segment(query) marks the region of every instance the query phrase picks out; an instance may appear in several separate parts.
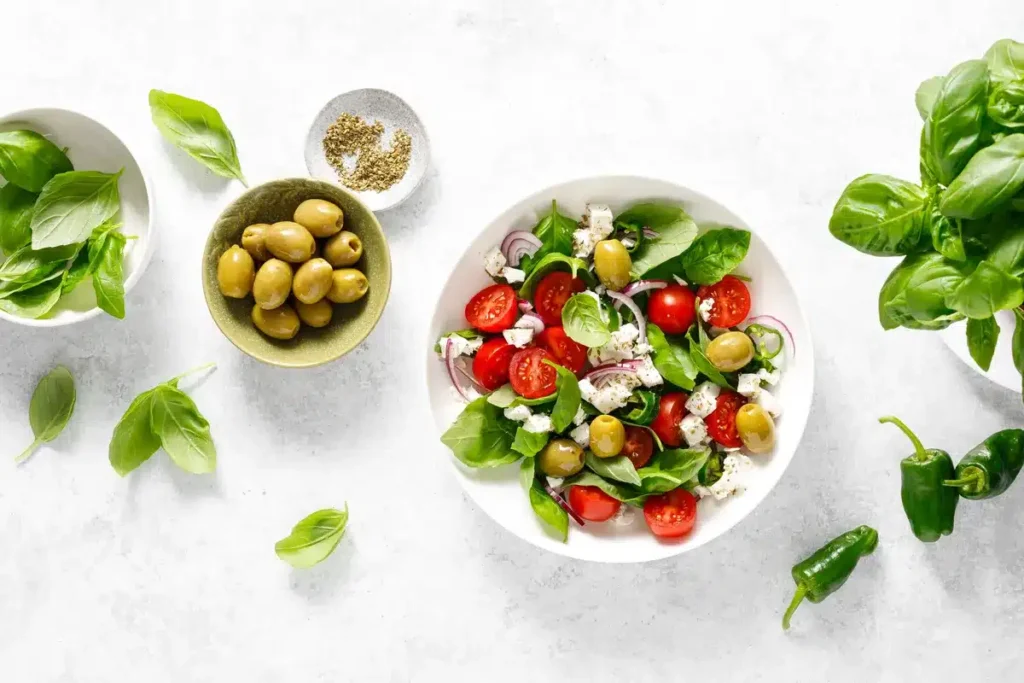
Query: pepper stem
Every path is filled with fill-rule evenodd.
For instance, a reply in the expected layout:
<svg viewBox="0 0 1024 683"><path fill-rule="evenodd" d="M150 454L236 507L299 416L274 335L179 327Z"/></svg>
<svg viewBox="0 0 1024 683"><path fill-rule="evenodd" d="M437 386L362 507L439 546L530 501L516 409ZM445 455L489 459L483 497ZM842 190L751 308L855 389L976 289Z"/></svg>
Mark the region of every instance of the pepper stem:
<svg viewBox="0 0 1024 683"><path fill-rule="evenodd" d="M879 423L888 423L897 426L911 441L914 447L917 460L921 462L928 460L928 456L922 443L913 431L900 419L893 416L886 416L879 419Z"/></svg>
<svg viewBox="0 0 1024 683"><path fill-rule="evenodd" d="M950 480L944 480L942 485L952 487L960 487L976 483L983 480L983 474L978 471L972 471L971 473L961 478Z"/></svg>
<svg viewBox="0 0 1024 683"><path fill-rule="evenodd" d="M807 592L807 589L805 585L798 585L795 593L782 619L782 625L785 630L789 629L792 616L805 597Z"/></svg>

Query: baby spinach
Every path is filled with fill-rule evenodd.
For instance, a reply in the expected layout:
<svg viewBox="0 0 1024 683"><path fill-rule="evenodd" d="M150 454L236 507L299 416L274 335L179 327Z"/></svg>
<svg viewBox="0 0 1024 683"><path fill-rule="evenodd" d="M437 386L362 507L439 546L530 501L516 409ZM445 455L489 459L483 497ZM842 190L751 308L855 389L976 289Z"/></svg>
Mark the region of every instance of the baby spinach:
<svg viewBox="0 0 1024 683"><path fill-rule="evenodd" d="M555 433L561 433L571 425L581 405L581 393L576 376L566 368L549 362L555 369L557 373L556 383L557 391L557 396L550 415Z"/></svg>
<svg viewBox="0 0 1024 683"><path fill-rule="evenodd" d="M648 324L647 329L648 342L653 348L653 363L661 375L669 382L685 390L693 390L698 374L698 369L688 351L684 346L669 340L660 328L652 324Z"/></svg>
<svg viewBox="0 0 1024 683"><path fill-rule="evenodd" d="M919 86L915 94L915 104L922 120L927 121L929 114L936 99L942 87L944 77L940 76L936 76L922 82Z"/></svg>
<svg viewBox="0 0 1024 683"><path fill-rule="evenodd" d="M988 371L990 367L997 343L1000 330L999 326L994 317L980 319L968 319L966 327L966 331L968 348L973 359L983 370Z"/></svg>
<svg viewBox="0 0 1024 683"><path fill-rule="evenodd" d="M973 60L956 65L944 79L922 129L920 144L921 163L928 176L940 185L948 185L960 172L978 149L987 106L989 77L987 64L982 60Z"/></svg>
<svg viewBox="0 0 1024 683"><path fill-rule="evenodd" d="M520 426L516 430L515 436L511 446L512 450L524 456L531 457L536 456L547 444L549 440L549 433L536 433L527 431L524 427Z"/></svg>
<svg viewBox="0 0 1024 683"><path fill-rule="evenodd" d="M603 346L611 339L611 333L608 325L601 313L601 307L597 298L587 293L581 293L573 296L567 301L562 311L562 321L564 330L568 337L579 343L591 348Z"/></svg>
<svg viewBox="0 0 1024 683"><path fill-rule="evenodd" d="M0 174L9 182L27 191L37 193L56 175L73 170L73 166L63 150L40 134L29 130L0 131Z"/></svg>
<svg viewBox="0 0 1024 683"><path fill-rule="evenodd" d="M631 460L627 457L621 455L608 458L600 458L588 449L585 454L585 464L590 470L607 479L637 486L641 486L641 479Z"/></svg>
<svg viewBox="0 0 1024 683"><path fill-rule="evenodd" d="M36 204L31 223L33 249L61 246L85 241L96 227L113 218L121 208L118 183L122 170L112 174L95 171L73 171L57 175L43 187Z"/></svg>
<svg viewBox="0 0 1024 683"><path fill-rule="evenodd" d="M527 300L532 299L534 288L545 275L557 269L568 269L573 277L580 277L589 284L593 284L594 280L588 271L588 266L584 260L558 253L549 253L537 261L521 286L519 292L519 297Z"/></svg>
<svg viewBox="0 0 1024 683"><path fill-rule="evenodd" d="M36 200L37 194L24 190L11 182L0 188L0 250L9 255L30 243L31 239L30 223Z"/></svg>
<svg viewBox="0 0 1024 683"><path fill-rule="evenodd" d="M115 318L123 319L125 315L125 295L123 269L124 251L126 243L126 237L117 231L108 231L96 242L89 245L89 268L93 268L92 279L94 291L98 305L104 311Z"/></svg>
<svg viewBox="0 0 1024 683"><path fill-rule="evenodd" d="M149 94L149 103L153 122L165 139L184 151L218 175L238 179L247 188L247 183L241 170L234 138L216 109L203 102L178 95L152 89Z"/></svg>
<svg viewBox="0 0 1024 683"><path fill-rule="evenodd" d="M463 464L473 468L494 467L514 462L521 456L512 450L512 445L518 424L504 417L502 409L489 403L486 397L481 397L470 403L443 435L441 440Z"/></svg>
<svg viewBox="0 0 1024 683"><path fill-rule="evenodd" d="M585 469L566 479L564 483L566 488L573 486L593 486L619 501L635 507L642 507L649 495L632 486L608 480L591 471Z"/></svg>
<svg viewBox="0 0 1024 683"><path fill-rule="evenodd" d="M1024 132L1005 137L974 155L960 174L952 181L940 200L940 209L945 216L974 219L986 216L1010 201L1024 186Z"/></svg>
<svg viewBox="0 0 1024 683"><path fill-rule="evenodd" d="M715 284L735 269L743 261L748 251L751 237L748 231L725 227L711 230L699 236L682 256L682 263L686 278L691 283L703 285Z"/></svg>
<svg viewBox="0 0 1024 683"><path fill-rule="evenodd" d="M699 473L711 454L711 450L705 447L690 449L669 449L655 455L646 467L640 468L637 472L641 480L641 489L646 493L655 494L668 492L681 486L693 479Z"/></svg>
<svg viewBox="0 0 1024 683"><path fill-rule="evenodd" d="M660 265L676 259L688 249L697 237L698 227L691 217L680 207L664 203L651 202L638 204L631 207L616 218L616 223L642 229L647 227L658 235L641 241L632 255L632 270L640 277L644 277Z"/></svg>
<svg viewBox="0 0 1024 683"><path fill-rule="evenodd" d="M965 277L947 297L946 305L969 318L981 319L990 318L998 311L1015 308L1024 303L1024 289L1019 279L1003 271L987 261L981 261L971 274Z"/></svg>
<svg viewBox="0 0 1024 683"><path fill-rule="evenodd" d="M76 401L76 392L74 380L69 370L63 366L58 366L40 380L33 393L29 409L29 420L35 439L16 459L18 463L30 457L41 444L53 441L63 430L72 416Z"/></svg>
<svg viewBox="0 0 1024 683"><path fill-rule="evenodd" d="M309 568L323 561L334 552L344 534L349 517L347 502L343 510L329 508L316 511L299 521L292 529L289 535L275 544L275 552L279 558L296 568Z"/></svg>
<svg viewBox="0 0 1024 683"><path fill-rule="evenodd" d="M538 478L535 467L535 458L529 457L523 459L520 469L520 481L528 496L532 509L546 531L562 542L566 542L568 534L568 514L550 495Z"/></svg>
<svg viewBox="0 0 1024 683"><path fill-rule="evenodd" d="M862 252L873 255L886 256L907 254L916 250L924 239L928 196L924 189L914 184L887 175L867 174L857 178L846 187L834 208L829 224L831 234L844 243Z"/></svg>
<svg viewBox="0 0 1024 683"><path fill-rule="evenodd" d="M551 212L543 217L533 229L533 233L542 243L541 248L531 256L525 256L520 264L520 268L529 274L541 261L547 254L558 253L568 256L573 255L573 234L577 226L577 222L571 218L559 212L556 201L552 200Z"/></svg>

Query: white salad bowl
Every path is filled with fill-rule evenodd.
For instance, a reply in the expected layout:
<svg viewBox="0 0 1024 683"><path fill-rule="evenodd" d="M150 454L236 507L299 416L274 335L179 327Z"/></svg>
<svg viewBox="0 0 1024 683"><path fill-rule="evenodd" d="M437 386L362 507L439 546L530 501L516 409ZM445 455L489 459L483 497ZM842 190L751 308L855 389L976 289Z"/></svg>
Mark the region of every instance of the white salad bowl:
<svg viewBox="0 0 1024 683"><path fill-rule="evenodd" d="M93 170L111 173L124 169L119 181L122 233L136 238L127 242L124 264L126 295L139 279L150 261L154 245L151 191L145 175L127 145L104 125L84 114L57 108L38 108L17 112L0 118L0 132L25 128L40 133L62 148L67 148L67 154L76 170ZM88 283L83 283L67 296L62 297L53 310L43 319L27 319L0 312L0 319L27 326L40 327L55 327L73 324L92 318L102 313L96 303L92 288Z"/></svg>
<svg viewBox="0 0 1024 683"><path fill-rule="evenodd" d="M742 478L745 491L718 502L709 496L699 503L697 524L690 536L675 542L658 541L648 530L638 509L628 524L589 523L582 529L571 522L567 544L548 536L533 512L518 480L518 465L479 470L466 468L437 440L436 452L451 463L457 479L471 498L494 520L517 536L545 550L570 557L606 563L642 562L678 555L694 549L718 537L749 515L774 487L794 456L806 425L813 393L814 359L811 337L798 297L777 259L756 231L728 209L696 191L665 181L631 176L585 178L546 188L514 204L492 221L468 247L455 266L443 288L423 348L427 364L427 385L432 412L440 436L465 407L452 387L444 365L432 348L439 335L465 327L464 306L474 293L492 283L483 268L483 256L511 230L531 230L541 215L547 214L554 198L563 214L581 216L587 203L609 204L616 216L630 205L643 201L659 200L681 205L699 225L728 225L752 232L749 253L737 272L748 277L753 303L752 315L772 315L785 322L793 335L796 352L786 356L781 383L773 391L782 403L782 414L777 423L777 443L773 454L752 456L753 466Z"/></svg>

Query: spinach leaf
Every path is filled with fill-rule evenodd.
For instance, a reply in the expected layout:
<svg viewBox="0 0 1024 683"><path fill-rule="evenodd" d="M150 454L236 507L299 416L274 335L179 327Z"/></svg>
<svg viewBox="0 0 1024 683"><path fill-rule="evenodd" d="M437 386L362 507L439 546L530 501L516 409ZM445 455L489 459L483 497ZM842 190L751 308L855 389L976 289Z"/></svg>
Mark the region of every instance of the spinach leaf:
<svg viewBox="0 0 1024 683"><path fill-rule="evenodd" d="M519 267L529 274L548 254L559 253L571 257L573 253L573 234L577 227L576 221L558 211L557 202L553 199L551 212L540 220L533 230L534 235L541 240L542 245L540 249L531 256L525 256Z"/></svg>
<svg viewBox="0 0 1024 683"><path fill-rule="evenodd" d="M951 219L940 214L936 209L933 213L930 223L930 230L933 249L945 257L955 261L965 261L967 257L964 242L962 237L960 219Z"/></svg>
<svg viewBox="0 0 1024 683"><path fill-rule="evenodd" d="M198 474L213 472L216 466L216 451L207 421L189 396L172 384L165 384L156 388L152 401L150 418L153 433L159 438L162 447L179 467L187 472Z"/></svg>
<svg viewBox="0 0 1024 683"><path fill-rule="evenodd" d="M596 297L586 293L581 293L573 296L567 301L562 311L563 328L568 337L581 344L590 348L600 347L607 343L612 336L608 325L601 313L601 307Z"/></svg>
<svg viewBox="0 0 1024 683"><path fill-rule="evenodd" d="M989 118L996 123L1006 128L1015 129L1024 128L1024 80L1020 81L1005 83L994 86L990 93L987 106L987 113Z"/></svg>
<svg viewBox="0 0 1024 683"><path fill-rule="evenodd" d="M681 345L669 340L660 328L652 324L648 324L647 329L648 342L653 348L653 360L655 367L667 381L685 390L693 390L698 374L698 370L687 349Z"/></svg>
<svg viewBox="0 0 1024 683"><path fill-rule="evenodd" d="M981 150L971 158L962 172L952 181L940 200L940 209L945 216L974 219L988 215L1011 200L1024 186L1024 132L1007 136L990 146Z"/></svg>
<svg viewBox="0 0 1024 683"><path fill-rule="evenodd" d="M95 228L114 217L120 209L120 199L118 184L123 169L112 175L96 171L74 171L55 176L42 190L36 204L31 223L33 249L62 246L85 241Z"/></svg>
<svg viewBox="0 0 1024 683"><path fill-rule="evenodd" d="M639 277L643 277L660 265L677 258L687 250L697 237L698 227L691 217L680 207L669 204L652 202L634 205L616 218L616 223L631 226L632 229L647 228L657 233L656 237L646 239L639 243L632 256L632 269Z"/></svg>
<svg viewBox="0 0 1024 683"><path fill-rule="evenodd" d="M38 193L55 175L73 170L73 166L64 152L53 143L38 133L28 130L0 131L0 174L10 183L30 192Z"/></svg>
<svg viewBox="0 0 1024 683"><path fill-rule="evenodd" d="M711 362L702 350L698 341L689 338L689 354L694 366L713 383L724 388L733 388L728 380Z"/></svg>
<svg viewBox="0 0 1024 683"><path fill-rule="evenodd" d="M972 60L955 66L945 78L923 126L920 143L921 162L928 175L939 184L946 186L956 177L979 148L987 104L989 79L987 64L981 60Z"/></svg>
<svg viewBox="0 0 1024 683"><path fill-rule="evenodd" d="M31 239L30 225L37 194L24 190L11 182L0 188L0 250L9 255L30 243Z"/></svg>
<svg viewBox="0 0 1024 683"><path fill-rule="evenodd" d="M829 225L830 234L844 243L864 253L880 256L907 254L916 250L925 238L925 227L928 196L922 187L887 175L869 174L855 179L844 190L833 210Z"/></svg>
<svg viewBox="0 0 1024 683"><path fill-rule="evenodd" d="M653 421L657 414L659 406L659 398L654 392L645 390L636 390L630 400L630 403L638 402L640 404L626 410L625 408L619 411L622 421L637 425L644 426L649 425ZM688 354L686 357L689 360Z"/></svg>
<svg viewBox="0 0 1024 683"><path fill-rule="evenodd" d="M1024 289L1019 279L1003 271L987 261L982 261L973 272L963 279L947 297L946 305L969 318L984 319L993 316L997 311L1019 307L1024 302Z"/></svg>
<svg viewBox="0 0 1024 683"><path fill-rule="evenodd" d="M1000 331L998 324L994 317L982 319L968 319L966 327L967 343L971 356L982 370L988 371L995 351Z"/></svg>
<svg viewBox="0 0 1024 683"><path fill-rule="evenodd" d="M115 318L123 319L125 314L123 262L126 239L119 231L109 231L98 242L89 244L89 264L95 264L92 276L93 286L98 306L104 311Z"/></svg>
<svg viewBox="0 0 1024 683"><path fill-rule="evenodd" d="M521 456L511 448L518 424L504 417L502 409L489 403L486 397L481 397L470 403L440 439L463 464L473 468L494 467L514 462Z"/></svg>
<svg viewBox="0 0 1024 683"><path fill-rule="evenodd" d="M682 264L688 281L695 284L706 285L714 284L733 271L745 259L750 243L750 232L733 228L720 228L711 230L699 236L682 256Z"/></svg>
<svg viewBox="0 0 1024 683"><path fill-rule="evenodd" d="M115 427L108 450L108 458L114 470L123 477L149 459L160 447L160 440L151 425L151 410L156 392L155 388L137 395Z"/></svg>
<svg viewBox="0 0 1024 683"><path fill-rule="evenodd" d="M521 286L519 292L519 297L527 300L532 299L534 288L545 275L557 269L568 269L574 277L579 277L589 284L593 284L594 280L588 271L587 262L577 258L558 253L550 253L538 260L532 267L531 271Z"/></svg>
<svg viewBox="0 0 1024 683"><path fill-rule="evenodd" d="M535 433L527 431L520 425L516 431L514 439L510 448L518 453L531 458L539 453L547 444L550 436L546 433Z"/></svg>
<svg viewBox="0 0 1024 683"><path fill-rule="evenodd" d="M922 82L919 86L915 94L915 104L922 120L927 121L929 114L936 99L942 87L944 77L940 76L936 76Z"/></svg>
<svg viewBox="0 0 1024 683"><path fill-rule="evenodd" d="M529 488L528 495L532 509L547 531L563 543L567 541L568 531L568 514L551 496L545 489L538 479L534 478Z"/></svg>
<svg viewBox="0 0 1024 683"><path fill-rule="evenodd" d="M585 469L566 479L564 483L565 487L576 486L593 486L619 501L635 507L642 507L649 495L643 492L635 487L607 480L591 471Z"/></svg>
<svg viewBox="0 0 1024 683"><path fill-rule="evenodd" d="M700 471L712 453L709 448L697 448L695 449L675 449L665 450L655 455L648 465L637 471L642 483L641 487L644 492L652 494L665 493L681 486L695 477Z"/></svg>
<svg viewBox="0 0 1024 683"><path fill-rule="evenodd" d="M1016 81L1024 79L1024 43L1020 43L1010 39L1002 39L993 44L985 54L985 58L993 81L998 82Z"/></svg>
<svg viewBox="0 0 1024 683"><path fill-rule="evenodd" d="M880 291L878 309L882 328L888 330L903 326L910 329L937 330L943 329L963 317L946 306L946 297L963 279L963 273L938 253L909 255L892 271ZM911 308L910 299L914 302L915 307ZM909 290L913 290L912 296L908 297Z"/></svg>
<svg viewBox="0 0 1024 683"><path fill-rule="evenodd" d="M149 94L149 103L153 122L165 139L184 151L218 175L239 180L244 186L248 186L241 170L234 138L216 109L203 102L178 95L152 89Z"/></svg>
<svg viewBox="0 0 1024 683"><path fill-rule="evenodd" d="M595 473L607 479L637 486L641 486L641 480L632 462L628 457L620 455L609 458L600 458L588 449L585 454L585 465Z"/></svg>
<svg viewBox="0 0 1024 683"><path fill-rule="evenodd" d="M41 444L53 441L64 429L71 417L76 403L76 391L73 378L69 370L63 366L58 366L41 379L34 390L29 407L29 419L35 439L16 459L20 463L30 457Z"/></svg>
<svg viewBox="0 0 1024 683"><path fill-rule="evenodd" d="M559 365L546 361L555 368L557 375L556 381L557 397L550 416L555 433L561 433L571 425L581 404L581 394L576 376L569 370Z"/></svg>
<svg viewBox="0 0 1024 683"><path fill-rule="evenodd" d="M321 562L333 553L344 533L349 516L347 502L343 510L329 508L316 511L299 521L293 528L289 535L275 544L275 552L279 558L296 568L309 568Z"/></svg>
<svg viewBox="0 0 1024 683"><path fill-rule="evenodd" d="M58 301L62 292L63 272L59 275L27 289L0 298L0 310L12 315L30 319L39 319L51 311Z"/></svg>

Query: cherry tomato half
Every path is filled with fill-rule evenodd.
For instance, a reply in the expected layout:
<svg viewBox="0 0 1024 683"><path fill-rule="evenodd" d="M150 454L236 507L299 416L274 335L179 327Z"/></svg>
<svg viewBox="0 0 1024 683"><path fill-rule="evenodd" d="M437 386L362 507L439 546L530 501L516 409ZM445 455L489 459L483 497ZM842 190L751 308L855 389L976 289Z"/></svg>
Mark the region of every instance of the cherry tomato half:
<svg viewBox="0 0 1024 683"><path fill-rule="evenodd" d="M636 469L643 467L650 459L653 453L654 445L653 438L646 428L630 425L625 427L625 433L626 437L624 445L620 454L626 456L632 463Z"/></svg>
<svg viewBox="0 0 1024 683"><path fill-rule="evenodd" d="M736 415L740 408L746 404L746 399L736 392L726 389L722 389L717 399L716 408L705 420L708 433L716 442L728 448L737 448L742 447L743 443L738 431L736 423Z"/></svg>
<svg viewBox="0 0 1024 683"><path fill-rule="evenodd" d="M586 287L582 280L572 277L568 272L556 271L545 276L536 287L534 299L534 305L537 313L547 326L560 326L562 310L566 302L576 293L584 291Z"/></svg>
<svg viewBox="0 0 1024 683"><path fill-rule="evenodd" d="M510 285L496 284L482 290L472 297L465 309L465 316L470 325L478 330L488 333L498 333L512 327L516 319L517 309L517 297L514 289Z"/></svg>
<svg viewBox="0 0 1024 683"><path fill-rule="evenodd" d="M751 299L749 291L743 281L736 277L729 275L714 285L701 286L698 290L697 295L701 300L710 299L714 302L710 310L709 323L715 327L726 328L734 327L746 319L750 312L751 306Z"/></svg>
<svg viewBox="0 0 1024 683"><path fill-rule="evenodd" d="M621 506L621 502L610 496L595 486L571 486L569 490L568 501L571 508L584 520L595 522L607 521L618 512Z"/></svg>
<svg viewBox="0 0 1024 683"><path fill-rule="evenodd" d="M667 334L685 334L694 323L696 316L695 304L696 296L691 290L682 285L674 284L653 292L648 300L647 309L648 321L656 325Z"/></svg>
<svg viewBox="0 0 1024 683"><path fill-rule="evenodd" d="M512 357L509 372L509 380L516 393L525 398L532 399L548 396L555 392L556 386L557 370L543 361L556 362L548 351L537 347L533 347L517 351Z"/></svg>
<svg viewBox="0 0 1024 683"><path fill-rule="evenodd" d="M680 425L687 412L684 405L688 398L687 393L679 392L666 394L660 398L658 414L652 422L650 426L665 446L678 447L682 439Z"/></svg>
<svg viewBox="0 0 1024 683"><path fill-rule="evenodd" d="M587 348L568 337L563 328L559 326L545 328L535 339L537 345L548 350L557 363L575 373L581 373L587 361Z"/></svg>
<svg viewBox="0 0 1024 683"><path fill-rule="evenodd" d="M697 502L695 496L685 489L678 488L663 494L653 496L647 499L643 508L645 521L656 537L663 538L679 538L689 534L695 525L697 510Z"/></svg>
<svg viewBox="0 0 1024 683"><path fill-rule="evenodd" d="M505 341L504 337L499 336L485 341L478 350L473 359L472 370L475 378L485 389L492 391L504 385L509 379L509 369L512 357L517 349Z"/></svg>

